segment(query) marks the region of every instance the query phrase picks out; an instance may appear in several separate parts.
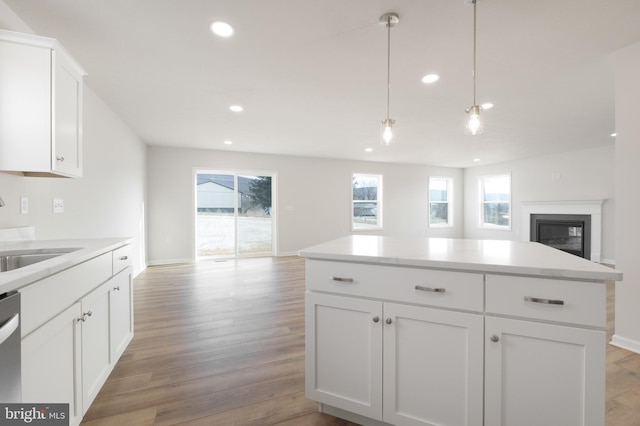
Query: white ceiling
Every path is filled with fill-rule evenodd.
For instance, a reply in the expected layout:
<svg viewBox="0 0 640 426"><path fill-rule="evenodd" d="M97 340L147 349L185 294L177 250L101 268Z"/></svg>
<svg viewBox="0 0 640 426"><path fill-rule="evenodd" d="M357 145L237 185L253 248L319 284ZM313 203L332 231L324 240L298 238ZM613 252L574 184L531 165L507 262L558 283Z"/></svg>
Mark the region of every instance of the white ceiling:
<svg viewBox="0 0 640 426"><path fill-rule="evenodd" d="M499 162L614 143L614 51L640 41L640 0L480 0L478 4L478 32L477 95L479 103L493 102L496 107L485 112L485 133L479 136L464 136L464 109L472 104L472 4L459 0L4 0L36 33L59 39L88 72L85 82L149 145L157 145L465 167ZM380 146L380 120L386 118L386 76L387 31L378 21L381 14L392 11L399 13L400 23L391 30L391 118L395 119L396 146ZM213 36L208 25L215 20L225 20L235 27L236 34L227 40ZM425 86L420 78L431 71L441 75L439 83ZM227 108L235 103L244 106L244 113L233 113ZM224 145L223 140L233 140L233 146Z"/></svg>

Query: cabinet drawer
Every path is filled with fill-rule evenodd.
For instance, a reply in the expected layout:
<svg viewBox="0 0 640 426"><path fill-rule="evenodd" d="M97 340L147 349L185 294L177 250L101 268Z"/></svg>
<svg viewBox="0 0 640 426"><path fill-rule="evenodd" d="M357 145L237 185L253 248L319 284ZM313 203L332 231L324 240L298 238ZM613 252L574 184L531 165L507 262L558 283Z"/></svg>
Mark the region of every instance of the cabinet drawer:
<svg viewBox="0 0 640 426"><path fill-rule="evenodd" d="M338 262L306 259L306 287L310 290L327 292L431 306L479 312L483 311L484 292L483 283L483 275L477 274L426 269Z"/></svg>
<svg viewBox="0 0 640 426"><path fill-rule="evenodd" d="M22 314L22 336L24 337L87 294L111 277L111 256L109 252L51 276L20 289Z"/></svg>
<svg viewBox="0 0 640 426"><path fill-rule="evenodd" d="M114 276L119 272L123 270L132 264L131 256L132 252L132 248L131 245L126 245L117 249L112 252L113 260L113 270L112 272Z"/></svg>
<svg viewBox="0 0 640 426"><path fill-rule="evenodd" d="M588 282L494 275L487 275L486 280L487 291L486 298L486 312L496 314L549 321L583 325L602 328L606 327L606 284Z"/></svg>

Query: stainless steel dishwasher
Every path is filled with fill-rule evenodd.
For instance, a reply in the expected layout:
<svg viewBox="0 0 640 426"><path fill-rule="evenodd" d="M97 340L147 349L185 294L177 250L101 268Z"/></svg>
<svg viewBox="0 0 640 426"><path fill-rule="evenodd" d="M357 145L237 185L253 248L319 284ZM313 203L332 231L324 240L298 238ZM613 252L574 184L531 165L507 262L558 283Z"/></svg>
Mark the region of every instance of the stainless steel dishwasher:
<svg viewBox="0 0 640 426"><path fill-rule="evenodd" d="M6 293L0 295L0 403L21 403L21 338L20 315L20 293L15 291Z"/></svg>

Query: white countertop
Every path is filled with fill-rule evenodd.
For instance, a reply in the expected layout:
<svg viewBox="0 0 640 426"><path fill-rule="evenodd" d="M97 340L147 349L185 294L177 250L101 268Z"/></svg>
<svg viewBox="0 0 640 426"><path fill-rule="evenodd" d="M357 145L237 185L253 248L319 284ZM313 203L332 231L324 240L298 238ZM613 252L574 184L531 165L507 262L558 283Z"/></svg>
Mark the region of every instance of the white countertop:
<svg viewBox="0 0 640 426"><path fill-rule="evenodd" d="M502 240L484 240L433 238L402 238L364 235L355 235L341 238L304 249L298 252L301 257L318 259L422 267L474 272L534 276L539 277L600 281L609 280L622 281L622 272L616 270L538 243Z"/></svg>
<svg viewBox="0 0 640 426"><path fill-rule="evenodd" d="M4 243L0 244L0 254L24 250L37 249L78 248L78 250L68 253L37 263L10 271L0 272L0 294L17 289L51 275L132 242L133 238L108 238L106 239L47 240L36 240Z"/></svg>

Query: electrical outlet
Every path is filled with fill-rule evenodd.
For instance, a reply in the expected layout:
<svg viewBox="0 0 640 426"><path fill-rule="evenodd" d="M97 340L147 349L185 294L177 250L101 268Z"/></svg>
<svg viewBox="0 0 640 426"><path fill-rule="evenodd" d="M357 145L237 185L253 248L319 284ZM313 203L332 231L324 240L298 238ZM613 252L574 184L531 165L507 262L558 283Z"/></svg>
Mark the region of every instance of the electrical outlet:
<svg viewBox="0 0 640 426"><path fill-rule="evenodd" d="M25 197L21 196L20 199L20 213L23 214L28 214L28 197Z"/></svg>
<svg viewBox="0 0 640 426"><path fill-rule="evenodd" d="M53 201L53 212L56 213L63 213L64 211L64 200L62 199L58 199L54 198Z"/></svg>

